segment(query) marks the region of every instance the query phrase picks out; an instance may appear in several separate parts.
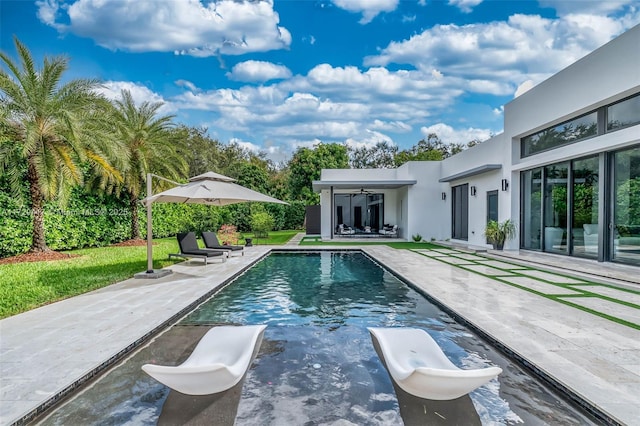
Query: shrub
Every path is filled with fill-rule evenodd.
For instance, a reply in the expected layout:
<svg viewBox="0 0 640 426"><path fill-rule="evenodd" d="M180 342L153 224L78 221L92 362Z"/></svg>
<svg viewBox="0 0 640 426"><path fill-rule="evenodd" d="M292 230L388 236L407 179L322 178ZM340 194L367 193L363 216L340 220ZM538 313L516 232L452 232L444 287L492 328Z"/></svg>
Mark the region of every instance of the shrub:
<svg viewBox="0 0 640 426"><path fill-rule="evenodd" d="M269 231L273 230L274 224L274 220L270 214L266 212L258 212L251 215L251 226L256 238L267 238Z"/></svg>
<svg viewBox="0 0 640 426"><path fill-rule="evenodd" d="M422 236L420 234L416 234L412 236L412 238L414 242L418 242L422 241Z"/></svg>
<svg viewBox="0 0 640 426"><path fill-rule="evenodd" d="M240 235L237 230L236 226L230 224L226 224L221 226L218 232L219 240L221 244L226 245L233 245L237 244Z"/></svg>

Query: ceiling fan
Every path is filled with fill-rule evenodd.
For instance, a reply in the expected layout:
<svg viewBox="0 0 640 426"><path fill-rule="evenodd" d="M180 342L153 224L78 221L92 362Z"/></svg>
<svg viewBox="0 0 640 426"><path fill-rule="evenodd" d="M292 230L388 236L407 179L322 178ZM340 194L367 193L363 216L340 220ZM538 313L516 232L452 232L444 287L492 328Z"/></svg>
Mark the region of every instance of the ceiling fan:
<svg viewBox="0 0 640 426"><path fill-rule="evenodd" d="M356 190L351 192L354 194L358 194L363 195L367 194L371 194L375 193L373 191L365 190L364 188L360 188L360 190Z"/></svg>

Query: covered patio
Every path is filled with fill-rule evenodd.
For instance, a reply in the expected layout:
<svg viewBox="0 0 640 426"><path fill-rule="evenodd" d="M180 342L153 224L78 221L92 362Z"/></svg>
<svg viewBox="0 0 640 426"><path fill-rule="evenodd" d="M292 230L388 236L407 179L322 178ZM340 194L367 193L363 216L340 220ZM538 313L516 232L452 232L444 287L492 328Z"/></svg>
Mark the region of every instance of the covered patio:
<svg viewBox="0 0 640 426"><path fill-rule="evenodd" d="M351 169L349 170L323 170L321 180L313 182L313 190L321 195L321 226L323 238L360 238L364 239L377 238L397 238L406 239L407 219L407 195L409 187L416 184L416 179L401 179L396 176L396 169Z"/></svg>

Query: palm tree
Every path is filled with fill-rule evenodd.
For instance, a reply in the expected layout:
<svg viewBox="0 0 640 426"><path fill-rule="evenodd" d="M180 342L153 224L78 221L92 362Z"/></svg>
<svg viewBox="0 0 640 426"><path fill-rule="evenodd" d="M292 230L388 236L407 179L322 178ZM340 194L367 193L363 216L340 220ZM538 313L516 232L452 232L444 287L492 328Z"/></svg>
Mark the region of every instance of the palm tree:
<svg viewBox="0 0 640 426"><path fill-rule="evenodd" d="M145 186L146 174L152 172L174 180L186 177L188 166L184 156L180 152L177 138L181 133L173 130L172 115L157 116L159 110L164 104L160 102L153 103L145 102L137 107L130 92L126 90L121 90L121 100L114 101L113 124L116 131L116 136L125 147L127 151L129 160L128 166L123 170L123 179L122 189L129 195L129 205L131 212L131 239L140 239L140 233L138 210L138 202Z"/></svg>
<svg viewBox="0 0 640 426"><path fill-rule="evenodd" d="M94 172L113 180L121 179L118 172L109 159L116 158L117 146L106 131L101 112L108 103L96 90L99 86L98 80L78 79L61 84L62 77L67 68L68 60L64 57L44 58L42 69L36 69L30 51L15 37L15 44L19 57L20 67L4 52L0 52L0 58L8 70L0 69L0 116L3 122L0 128L0 169L9 179L13 187L17 189L22 181L26 180L33 214L33 233L30 251L35 253L49 251L45 238L43 207L47 200L57 199L64 203L72 187L82 183L87 166Z"/></svg>

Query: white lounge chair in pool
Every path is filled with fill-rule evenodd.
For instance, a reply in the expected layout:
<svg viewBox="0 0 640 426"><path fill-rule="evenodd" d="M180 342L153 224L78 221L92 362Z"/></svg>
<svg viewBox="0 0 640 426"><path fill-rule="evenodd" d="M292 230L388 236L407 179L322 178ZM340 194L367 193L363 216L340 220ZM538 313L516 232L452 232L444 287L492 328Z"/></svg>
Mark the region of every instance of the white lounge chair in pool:
<svg viewBox="0 0 640 426"><path fill-rule="evenodd" d="M449 400L458 398L465 395L499 375L503 370L498 367L492 367L470 370L463 370L455 366L447 357L432 337L424 330L412 328L367 328L377 341L383 356L383 362L393 380L406 392L424 399L439 400Z"/></svg>
<svg viewBox="0 0 640 426"><path fill-rule="evenodd" d="M262 334L267 325L255 325L251 326L217 326L208 331L199 342L187 360L177 366L165 366L150 364L143 365L142 369L156 380L177 391L189 395L206 395L224 391L236 385L243 377L252 359L254 351L261 344Z"/></svg>

